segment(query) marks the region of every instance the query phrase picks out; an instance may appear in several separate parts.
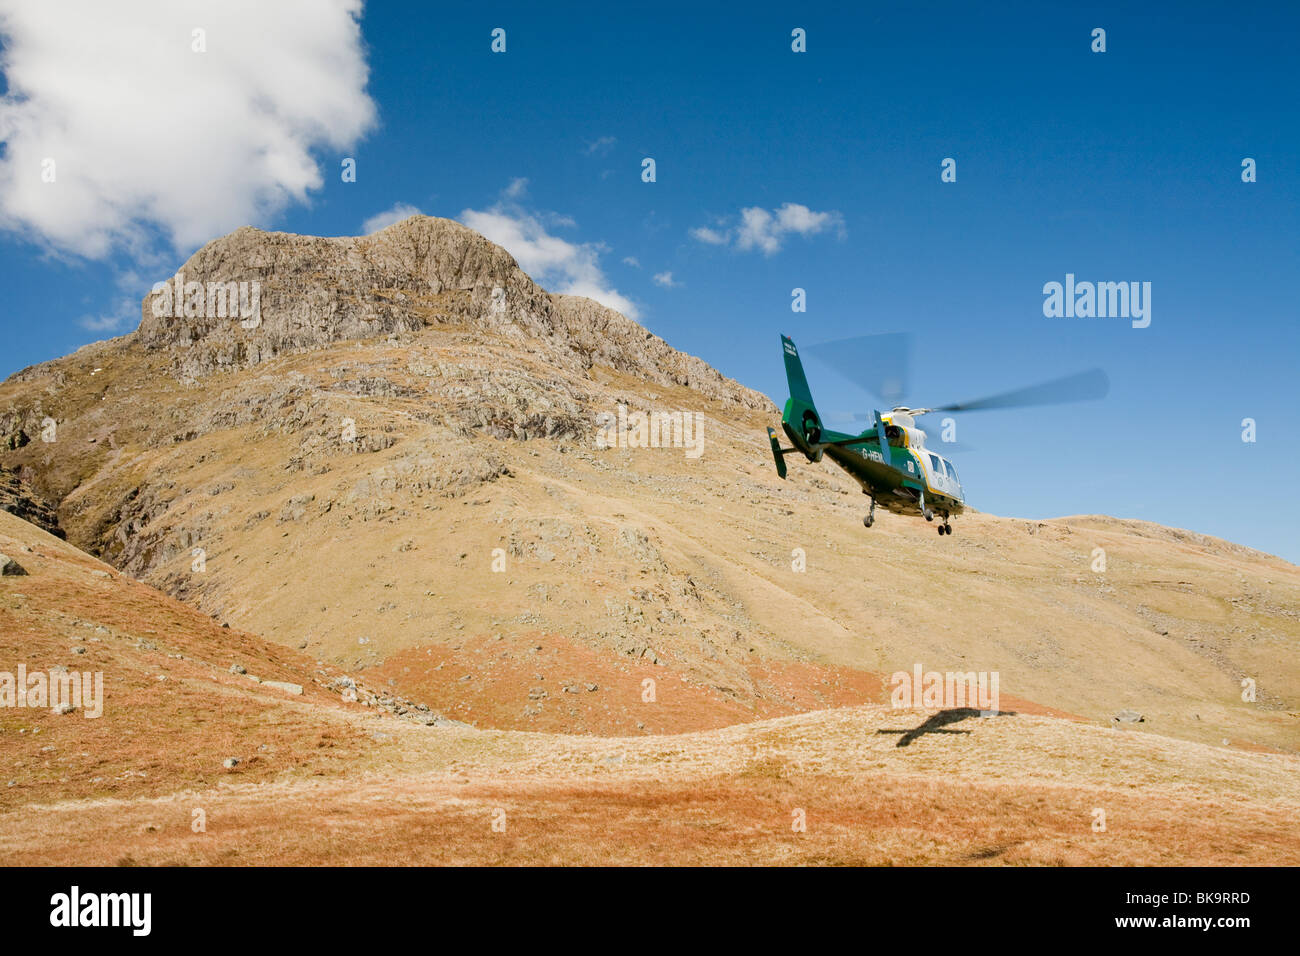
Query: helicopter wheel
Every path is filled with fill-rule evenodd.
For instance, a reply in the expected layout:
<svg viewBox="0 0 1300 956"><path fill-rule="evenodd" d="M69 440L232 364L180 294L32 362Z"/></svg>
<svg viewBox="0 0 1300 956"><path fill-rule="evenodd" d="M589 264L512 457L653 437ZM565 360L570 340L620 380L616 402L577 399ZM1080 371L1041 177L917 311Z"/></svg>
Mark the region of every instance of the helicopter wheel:
<svg viewBox="0 0 1300 956"><path fill-rule="evenodd" d="M939 525L936 530L941 537L947 533L945 529L947 527L943 525Z"/></svg>
<svg viewBox="0 0 1300 956"><path fill-rule="evenodd" d="M874 520L873 516L869 515L864 517L863 522L864 526L868 528L872 527Z"/></svg>

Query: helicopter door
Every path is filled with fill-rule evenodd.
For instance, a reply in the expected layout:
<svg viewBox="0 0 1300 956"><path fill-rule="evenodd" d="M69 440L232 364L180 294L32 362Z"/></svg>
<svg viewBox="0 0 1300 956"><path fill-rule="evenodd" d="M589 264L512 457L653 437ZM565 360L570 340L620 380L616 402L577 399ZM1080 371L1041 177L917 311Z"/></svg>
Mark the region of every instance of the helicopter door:
<svg viewBox="0 0 1300 956"><path fill-rule="evenodd" d="M932 488L946 495L954 495L953 483L948 475L944 460L931 453L927 453L926 457L929 459L930 484Z"/></svg>

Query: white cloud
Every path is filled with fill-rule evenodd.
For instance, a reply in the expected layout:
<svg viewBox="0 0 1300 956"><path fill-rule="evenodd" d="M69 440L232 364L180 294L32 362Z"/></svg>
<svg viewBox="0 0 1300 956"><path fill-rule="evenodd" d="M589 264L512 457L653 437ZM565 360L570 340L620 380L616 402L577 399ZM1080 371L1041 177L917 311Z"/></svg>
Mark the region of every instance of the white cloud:
<svg viewBox="0 0 1300 956"><path fill-rule="evenodd" d="M524 271L550 291L589 297L635 320L640 312L633 302L610 285L599 265L599 256L606 248L598 243L574 243L549 233L544 222L545 214L534 214L513 203L500 202L486 210L464 209L459 216L460 221L504 248L514 257ZM573 222L561 216L561 221Z"/></svg>
<svg viewBox="0 0 1300 956"><path fill-rule="evenodd" d="M724 245L729 241L728 235L707 227L697 227L689 231L690 235L698 240L709 244L720 245Z"/></svg>
<svg viewBox="0 0 1300 956"><path fill-rule="evenodd" d="M784 232L793 232L803 235L815 234L831 228L843 229L843 222L840 213L836 211L822 212L814 212L804 205L795 203L785 203L779 208L777 216L777 227Z"/></svg>
<svg viewBox="0 0 1300 956"><path fill-rule="evenodd" d="M623 258L622 262L626 265L635 268L640 268L641 264L637 258L632 256L628 256Z"/></svg>
<svg viewBox="0 0 1300 956"><path fill-rule="evenodd" d="M504 195L509 198L516 199L520 198L526 194L528 184L529 180L525 177L519 177L512 180L508 187L504 191Z"/></svg>
<svg viewBox="0 0 1300 956"><path fill-rule="evenodd" d="M750 207L742 210L740 227L737 231L735 242L737 248L744 250L758 248L769 255L779 250L780 244L774 224L774 216L769 212L759 207Z"/></svg>
<svg viewBox="0 0 1300 956"><path fill-rule="evenodd" d="M311 150L329 148L325 175L338 175L343 154L375 122L375 106L366 93L367 68L359 23L361 0L226 0L191 4L164 0L32 2L0 0L1 62L9 90L0 102L0 225L56 249L98 259L123 246L136 252L154 245L150 227L158 229L176 247L191 247L245 224L262 223L291 202L302 202L324 182ZM42 181L42 162L55 160L55 182ZM203 29L206 52L195 52L193 30Z"/></svg>
<svg viewBox="0 0 1300 956"><path fill-rule="evenodd" d="M617 142L616 136L603 136L592 142L588 143L585 151L589 155L604 155L608 153Z"/></svg>
<svg viewBox="0 0 1300 956"><path fill-rule="evenodd" d="M801 204L787 202L772 212L757 206L741 209L738 226L721 231L707 227L698 227L690 230L690 235L697 240L709 244L719 245L734 244L734 248L743 251L758 250L769 256L780 250L786 237L792 234L806 237L833 230L842 238L845 230L842 215L837 211L816 212Z"/></svg>
<svg viewBox="0 0 1300 956"><path fill-rule="evenodd" d="M680 287L681 283L674 281L671 271L665 271L654 275L652 279L656 284L666 288L673 288Z"/></svg>
<svg viewBox="0 0 1300 956"><path fill-rule="evenodd" d="M369 235L412 216L422 214L420 209L409 204L398 202L391 208L376 214L366 219L362 226L362 235Z"/></svg>

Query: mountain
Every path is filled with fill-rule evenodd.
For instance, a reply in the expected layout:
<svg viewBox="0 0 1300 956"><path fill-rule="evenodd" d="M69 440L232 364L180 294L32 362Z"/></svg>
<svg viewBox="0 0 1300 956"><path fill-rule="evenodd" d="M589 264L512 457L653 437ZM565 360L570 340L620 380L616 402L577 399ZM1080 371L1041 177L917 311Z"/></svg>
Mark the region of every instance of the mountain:
<svg viewBox="0 0 1300 956"><path fill-rule="evenodd" d="M1191 532L1091 515L1039 522L972 513L942 539L927 524L884 514L870 531L860 525L867 499L835 469L794 463L787 482L775 476L763 429L780 415L771 402L592 300L547 294L499 247L456 222L417 216L366 238L319 238L242 229L206 245L178 269L181 289L146 297L138 330L15 374L0 387L1 463L53 508L70 544L205 615L472 727L599 735L648 735L702 731L844 707L888 704L890 674L914 670L998 672L1003 702L1021 714L1066 715L1101 728L1126 709L1145 718L1130 727L1222 748L1295 753L1300 742L1300 570L1280 559ZM609 420L640 412L699 417L700 454L690 447L605 447ZM1094 572L1094 549L1105 549L1106 571ZM245 315L230 315L243 283Z"/></svg>

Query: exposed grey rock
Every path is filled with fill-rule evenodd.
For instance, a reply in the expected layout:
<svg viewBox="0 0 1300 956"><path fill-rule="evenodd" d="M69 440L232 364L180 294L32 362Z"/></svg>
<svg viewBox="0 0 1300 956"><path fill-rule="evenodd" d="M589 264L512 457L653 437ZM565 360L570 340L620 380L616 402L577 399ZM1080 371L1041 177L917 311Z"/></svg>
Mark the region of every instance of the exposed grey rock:
<svg viewBox="0 0 1300 956"><path fill-rule="evenodd" d="M247 226L203 246L178 270L189 283L259 282L258 321L236 317L155 315L156 293L145 297L136 340L147 348L171 350L182 376L196 379L220 370L250 367L282 354L350 340L413 332L432 325L467 325L544 342L547 361L579 372L601 364L660 384L688 386L722 401L756 409L771 407L767 398L730 380L699 359L676 350L637 323L588 298L547 293L520 269L508 252L467 227L448 219L414 216L369 236L328 238L264 232ZM347 390L364 395L400 395L406 391L379 376L351 378ZM574 423L563 414L530 422L531 430L554 437L572 431ZM436 378L440 369L419 368Z"/></svg>
<svg viewBox="0 0 1300 956"><path fill-rule="evenodd" d="M65 532L59 527L56 513L26 482L22 481L17 472L0 467L0 509L31 523L62 539L66 537ZM12 447L24 447L20 444Z"/></svg>

